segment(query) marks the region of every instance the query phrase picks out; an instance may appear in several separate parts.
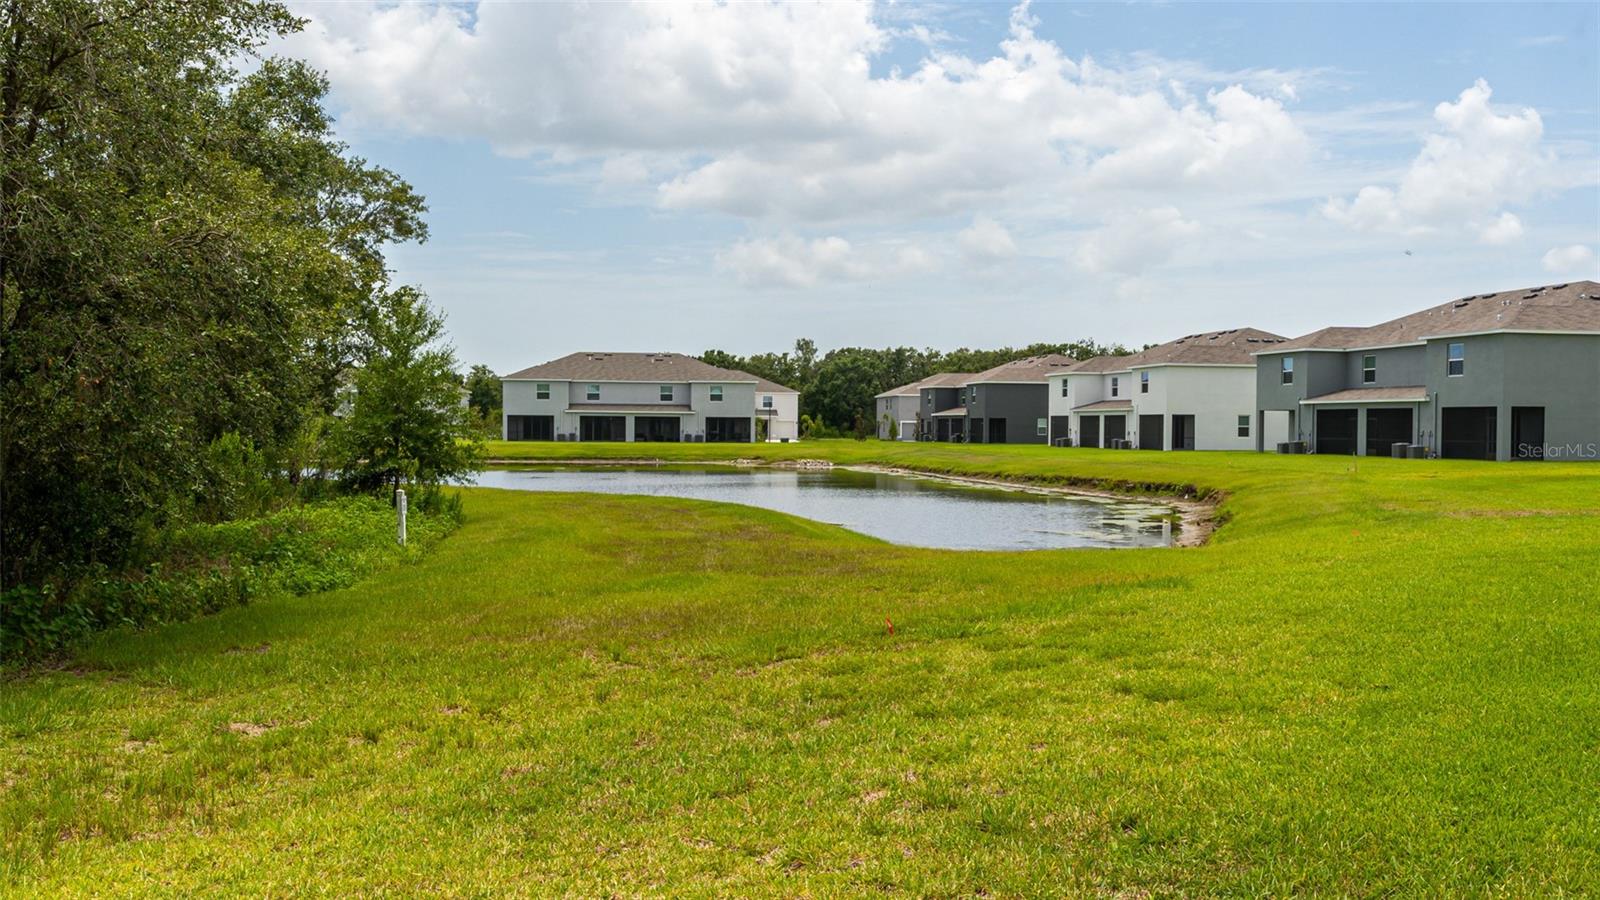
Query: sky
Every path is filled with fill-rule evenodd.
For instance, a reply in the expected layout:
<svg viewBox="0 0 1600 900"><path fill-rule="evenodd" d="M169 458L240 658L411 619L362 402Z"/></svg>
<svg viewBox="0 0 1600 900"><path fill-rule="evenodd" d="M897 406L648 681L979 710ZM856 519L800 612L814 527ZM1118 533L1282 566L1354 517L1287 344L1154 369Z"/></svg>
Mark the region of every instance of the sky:
<svg viewBox="0 0 1600 900"><path fill-rule="evenodd" d="M429 241L391 249L396 281L419 285L443 313L462 364L484 363L503 373L579 350L782 352L806 336L821 346L990 347L1087 339L1136 347L1202 331L1248 326L1293 336L1329 325L1368 325L1466 294L1600 277L1600 5L1578 4L1271 4L677 3L378 3L290 1L307 26L265 52L301 57L328 74L339 136L360 156L400 173L428 199Z"/></svg>

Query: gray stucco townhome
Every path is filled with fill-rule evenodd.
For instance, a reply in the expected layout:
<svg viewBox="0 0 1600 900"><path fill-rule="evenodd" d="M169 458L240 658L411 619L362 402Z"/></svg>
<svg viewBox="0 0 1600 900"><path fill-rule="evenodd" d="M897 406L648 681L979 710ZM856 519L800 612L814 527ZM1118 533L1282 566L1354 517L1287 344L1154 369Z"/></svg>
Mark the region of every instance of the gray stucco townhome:
<svg viewBox="0 0 1600 900"><path fill-rule="evenodd" d="M1052 444L1094 447L1132 446L1153 450L1249 450L1255 447L1252 426L1257 363L1253 353L1286 340L1282 336L1246 327L1187 335L1132 355L1096 357L1050 375L1050 428Z"/></svg>
<svg viewBox="0 0 1600 900"><path fill-rule="evenodd" d="M1326 328L1257 352L1257 449L1273 449L1279 441L1303 441L1316 453L1390 455L1393 443L1419 444L1440 457L1486 459L1600 459L1600 283L1585 281L1465 296L1375 326Z"/></svg>
<svg viewBox="0 0 1600 900"><path fill-rule="evenodd" d="M930 440L951 440L952 431L965 435L965 382L972 377L972 373L940 373L875 395L875 412L879 440L889 440L889 421L896 422L897 439L905 441Z"/></svg>
<svg viewBox="0 0 1600 900"><path fill-rule="evenodd" d="M1048 438L1049 396L1047 378L1074 365L1078 361L1061 354L1045 354L1006 363L969 377L964 386L966 393L964 412L966 440L971 443L1045 444Z"/></svg>
<svg viewBox="0 0 1600 900"><path fill-rule="evenodd" d="M571 355L503 376L503 438L511 440L752 442L765 397L773 396L769 417L778 420L776 384L762 392L762 381L750 374L711 366L693 357L675 353L584 352Z"/></svg>

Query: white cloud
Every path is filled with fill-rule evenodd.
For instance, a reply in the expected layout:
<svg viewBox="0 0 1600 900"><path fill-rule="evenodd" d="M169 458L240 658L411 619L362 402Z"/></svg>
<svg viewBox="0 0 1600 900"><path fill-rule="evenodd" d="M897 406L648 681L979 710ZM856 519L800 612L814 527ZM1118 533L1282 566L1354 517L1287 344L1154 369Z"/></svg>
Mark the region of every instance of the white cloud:
<svg viewBox="0 0 1600 900"><path fill-rule="evenodd" d="M1503 212L1498 218L1481 229L1479 235L1480 242L1492 245L1502 245L1514 242L1522 237L1524 229L1519 217L1509 212Z"/></svg>
<svg viewBox="0 0 1600 900"><path fill-rule="evenodd" d="M929 271L937 266L935 260L921 248L910 244L886 245L860 249L842 237L830 236L806 240L788 232L776 237L741 240L716 256L718 268L733 274L741 284L753 287L811 288L821 282L862 281Z"/></svg>
<svg viewBox="0 0 1600 900"><path fill-rule="evenodd" d="M1434 110L1436 129L1425 137L1422 148L1396 187L1373 185L1362 188L1353 199L1331 198L1322 208L1327 217L1360 230L1418 234L1463 228L1473 230L1484 242L1501 243L1521 235L1521 222L1502 208L1528 199L1553 185L1554 156L1542 146L1543 124L1537 111L1527 108L1501 116L1490 107L1491 87L1481 79L1461 93L1457 101L1440 103Z"/></svg>
<svg viewBox="0 0 1600 900"><path fill-rule="evenodd" d="M1593 250L1585 245L1576 244L1562 247L1554 247L1544 254L1542 261L1543 267L1548 271L1559 274L1590 274L1594 272L1596 256Z"/></svg>
<svg viewBox="0 0 1600 900"><path fill-rule="evenodd" d="M974 218L972 224L958 233L956 237L958 246L968 261L978 264L992 264L1018 256L1018 249L1009 231L1001 224L986 216L979 215Z"/></svg>
<svg viewBox="0 0 1600 900"><path fill-rule="evenodd" d="M1171 206L1120 213L1109 216L1104 226L1090 233L1077 247L1076 260L1079 266L1090 273L1136 276L1171 259L1184 242L1194 239L1203 231L1198 224L1183 218L1179 210Z"/></svg>
<svg viewBox="0 0 1600 900"><path fill-rule="evenodd" d="M1196 192L1224 195L1284 182L1307 155L1308 140L1273 93L1291 97L1300 72L1222 73L1176 66L1176 77L1238 75L1237 80L1199 82L1198 100L1167 77L1134 76L1066 56L1053 42L1039 38L1025 4L1013 10L1007 37L989 54L952 51L938 33L896 25L896 8L844 3L479 4L474 15L450 6L309 4L296 9L312 23L286 47L328 71L346 127L487 140L498 152L593 166L596 182L614 188L634 184L649 201L666 209L705 210L781 222L823 222L968 213L1016 197L1054 196L1062 205L1093 191ZM872 64L898 39L924 43L925 59L912 71L873 75Z"/></svg>

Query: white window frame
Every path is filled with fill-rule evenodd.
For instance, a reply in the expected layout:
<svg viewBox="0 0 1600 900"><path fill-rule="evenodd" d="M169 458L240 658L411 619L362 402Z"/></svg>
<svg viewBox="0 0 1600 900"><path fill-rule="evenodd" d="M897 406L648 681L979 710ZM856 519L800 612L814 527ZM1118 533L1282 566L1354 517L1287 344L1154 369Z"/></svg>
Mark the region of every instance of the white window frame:
<svg viewBox="0 0 1600 900"><path fill-rule="evenodd" d="M712 402L723 402L723 386L719 385L712 385L709 389L709 400Z"/></svg>
<svg viewBox="0 0 1600 900"><path fill-rule="evenodd" d="M1465 369L1465 342L1452 342L1447 344L1447 363L1446 367L1447 377L1463 377Z"/></svg>
<svg viewBox="0 0 1600 900"><path fill-rule="evenodd" d="M599 384L590 383L586 385L586 400L591 401L598 401L601 397L601 390Z"/></svg>
<svg viewBox="0 0 1600 900"><path fill-rule="evenodd" d="M1110 384L1110 396L1114 398L1119 396L1119 376L1112 376Z"/></svg>
<svg viewBox="0 0 1600 900"><path fill-rule="evenodd" d="M1280 362L1280 383L1284 385L1292 385L1294 382L1294 358L1291 356L1284 356Z"/></svg>
<svg viewBox="0 0 1600 900"><path fill-rule="evenodd" d="M1377 366L1375 354L1364 354L1362 358L1362 384L1374 384L1376 381L1376 372Z"/></svg>
<svg viewBox="0 0 1600 900"><path fill-rule="evenodd" d="M550 383L536 383L535 390L537 400L550 400Z"/></svg>
<svg viewBox="0 0 1600 900"><path fill-rule="evenodd" d="M1237 436L1241 438L1246 438L1250 437L1251 421L1251 416L1247 415L1239 415L1237 418Z"/></svg>
<svg viewBox="0 0 1600 900"><path fill-rule="evenodd" d="M763 395L762 402L762 409L774 409L774 396L770 395ZM885 407L886 413L890 402L886 401L885 400Z"/></svg>
<svg viewBox="0 0 1600 900"><path fill-rule="evenodd" d="M675 398L674 388L670 385L660 385L658 395L660 402L672 402Z"/></svg>
<svg viewBox="0 0 1600 900"><path fill-rule="evenodd" d="M1036 436L1047 436L1048 432L1048 418L1046 417L1036 418Z"/></svg>
<svg viewBox="0 0 1600 900"><path fill-rule="evenodd" d="M1148 371L1142 371L1140 374L1140 390L1141 394L1148 394L1150 383L1150 376Z"/></svg>
<svg viewBox="0 0 1600 900"><path fill-rule="evenodd" d="M1063 378L1061 384L1061 391L1060 396L1064 398L1069 396L1069 389L1068 387L1069 379Z"/></svg>

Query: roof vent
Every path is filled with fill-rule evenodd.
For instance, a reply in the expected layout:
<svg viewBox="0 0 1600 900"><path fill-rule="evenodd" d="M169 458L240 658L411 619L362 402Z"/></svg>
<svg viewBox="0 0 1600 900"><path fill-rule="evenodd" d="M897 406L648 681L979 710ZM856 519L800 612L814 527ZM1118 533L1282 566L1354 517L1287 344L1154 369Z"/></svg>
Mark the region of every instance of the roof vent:
<svg viewBox="0 0 1600 900"><path fill-rule="evenodd" d="M1568 287L1568 283L1563 283L1549 286L1548 290L1560 290Z"/></svg>

